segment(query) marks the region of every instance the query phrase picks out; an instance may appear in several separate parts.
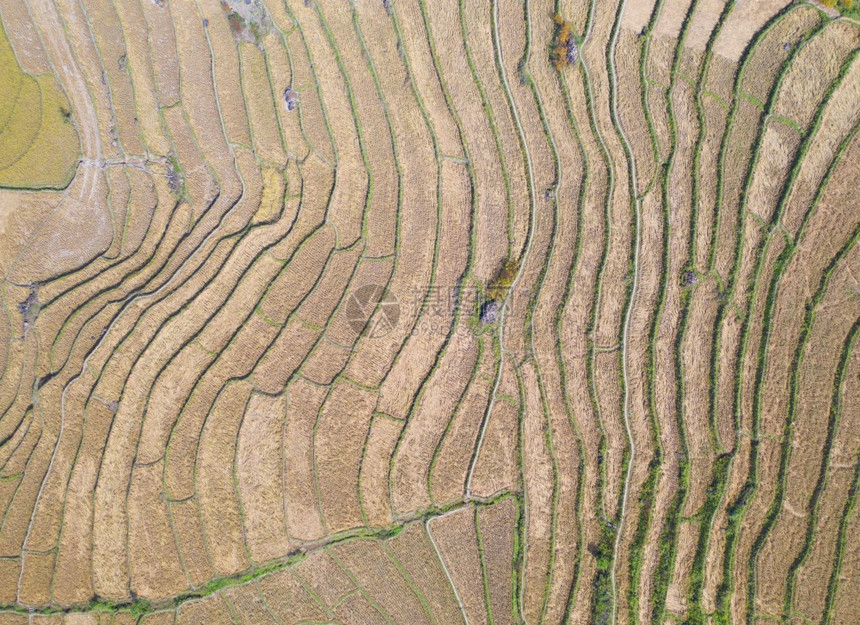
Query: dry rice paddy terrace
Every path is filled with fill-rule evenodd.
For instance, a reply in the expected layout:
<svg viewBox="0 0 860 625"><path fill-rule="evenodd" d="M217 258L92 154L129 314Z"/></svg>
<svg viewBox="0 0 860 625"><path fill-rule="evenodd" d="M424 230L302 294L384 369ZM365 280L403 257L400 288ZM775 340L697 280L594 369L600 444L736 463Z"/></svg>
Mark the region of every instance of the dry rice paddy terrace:
<svg viewBox="0 0 860 625"><path fill-rule="evenodd" d="M281 625L844 624L860 623L860 32L856 7L769 0L0 0L0 601L0 625Z"/></svg>

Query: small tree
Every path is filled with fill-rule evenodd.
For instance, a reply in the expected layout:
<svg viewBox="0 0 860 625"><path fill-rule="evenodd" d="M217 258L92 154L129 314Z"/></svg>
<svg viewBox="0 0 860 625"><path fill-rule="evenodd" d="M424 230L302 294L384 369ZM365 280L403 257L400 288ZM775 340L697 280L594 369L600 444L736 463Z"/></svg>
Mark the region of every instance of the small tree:
<svg viewBox="0 0 860 625"><path fill-rule="evenodd" d="M500 302L505 298L509 289L516 278L519 268L519 262L515 259L508 259L503 264L492 281L488 284L487 294L490 299L495 301Z"/></svg>
<svg viewBox="0 0 860 625"><path fill-rule="evenodd" d="M571 53L576 47L572 30L572 24L568 21L564 20L560 14L554 14L555 31L550 53L550 59L556 71L560 71L565 67L571 63L571 58L575 59L577 55Z"/></svg>

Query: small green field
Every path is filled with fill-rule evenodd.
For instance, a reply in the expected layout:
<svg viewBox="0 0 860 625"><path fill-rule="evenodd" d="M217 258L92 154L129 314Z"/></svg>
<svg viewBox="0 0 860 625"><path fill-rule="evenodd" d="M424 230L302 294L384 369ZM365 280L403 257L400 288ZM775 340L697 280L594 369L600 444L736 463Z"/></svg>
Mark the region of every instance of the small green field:
<svg viewBox="0 0 860 625"><path fill-rule="evenodd" d="M24 72L18 63L4 29L0 26L0 187L25 188L62 188L70 181L79 153L79 139L72 119L71 106L53 76L45 75L34 77Z"/></svg>

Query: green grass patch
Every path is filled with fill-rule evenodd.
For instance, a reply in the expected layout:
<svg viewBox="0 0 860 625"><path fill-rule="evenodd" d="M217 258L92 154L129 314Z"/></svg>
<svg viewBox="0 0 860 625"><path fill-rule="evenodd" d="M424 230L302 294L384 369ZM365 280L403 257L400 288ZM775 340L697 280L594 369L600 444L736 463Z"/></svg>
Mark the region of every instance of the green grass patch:
<svg viewBox="0 0 860 625"><path fill-rule="evenodd" d="M495 276L486 287L486 295L490 299L500 303L505 299L519 271L519 261L516 259L507 259L497 271Z"/></svg>
<svg viewBox="0 0 860 625"><path fill-rule="evenodd" d="M838 10L842 16L860 20L860 3L855 0L822 0L822 4L830 8L834 8Z"/></svg>
<svg viewBox="0 0 860 625"><path fill-rule="evenodd" d="M597 572L593 583L592 608L591 612L593 621L596 625L607 625L612 621L613 607L613 595L612 572L616 534L616 526L605 520L601 528L600 538L597 545L590 544L587 548L596 561Z"/></svg>

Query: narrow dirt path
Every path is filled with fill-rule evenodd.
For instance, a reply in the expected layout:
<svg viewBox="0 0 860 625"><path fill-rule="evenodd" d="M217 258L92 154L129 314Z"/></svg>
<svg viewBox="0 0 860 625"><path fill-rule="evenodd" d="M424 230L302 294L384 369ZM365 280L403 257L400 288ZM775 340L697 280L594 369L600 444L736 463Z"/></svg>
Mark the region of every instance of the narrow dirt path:
<svg viewBox="0 0 860 625"><path fill-rule="evenodd" d="M630 424L629 406L630 402L630 389L627 350L632 313L639 289L641 229L641 201L637 187L637 175L635 158L619 117L617 107L617 80L615 66L615 53L623 15L628 0L621 0L621 6L617 15L614 34L610 45L609 64L611 87L611 114L619 135L624 145L630 167L630 184L634 200L636 231L633 264L633 286L625 317L621 343L624 390L623 418L630 448L630 456L624 482L619 519L619 524L614 545L611 575L612 597L612 624L616 624L617 612L617 556L624 529L630 480L636 459L636 447Z"/></svg>
<svg viewBox="0 0 860 625"><path fill-rule="evenodd" d="M534 187L534 177L532 161L527 142L520 118L518 109L511 90L501 51L500 38L498 26L498 0L493 0L493 31L496 55L507 98L517 127L527 164L530 196L530 218L532 226L529 231L529 237L516 276L511 285L507 297L502 305L499 322L499 333L500 361L496 378L484 416L476 450L474 454L466 483L466 502L471 500L471 483L485 436L490 416L494 407L498 388L502 379L506 354L510 356L504 345L504 333L507 310L510 294L515 292L531 250L534 238L537 202Z"/></svg>

